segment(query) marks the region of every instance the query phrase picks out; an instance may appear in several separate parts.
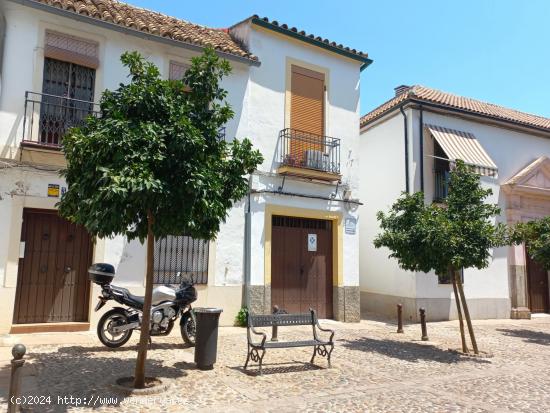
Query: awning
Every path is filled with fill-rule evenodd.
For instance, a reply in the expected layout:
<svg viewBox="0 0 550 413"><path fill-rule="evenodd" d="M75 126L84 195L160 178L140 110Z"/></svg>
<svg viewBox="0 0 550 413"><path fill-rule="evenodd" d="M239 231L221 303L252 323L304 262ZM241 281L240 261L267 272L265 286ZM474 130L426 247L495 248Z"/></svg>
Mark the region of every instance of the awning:
<svg viewBox="0 0 550 413"><path fill-rule="evenodd" d="M450 161L462 160L467 164L474 167L477 173L482 175L493 176L497 175L498 169L496 165L472 133L450 129L444 127L432 125L425 125L446 154Z"/></svg>

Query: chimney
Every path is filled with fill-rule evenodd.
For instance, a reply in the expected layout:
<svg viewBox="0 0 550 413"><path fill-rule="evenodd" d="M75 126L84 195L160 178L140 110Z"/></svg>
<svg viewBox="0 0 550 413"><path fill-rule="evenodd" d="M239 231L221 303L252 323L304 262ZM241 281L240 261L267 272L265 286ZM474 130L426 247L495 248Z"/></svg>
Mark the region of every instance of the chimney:
<svg viewBox="0 0 550 413"><path fill-rule="evenodd" d="M410 86L406 85L400 85L394 88L395 94L396 97L402 94L407 92L410 88Z"/></svg>

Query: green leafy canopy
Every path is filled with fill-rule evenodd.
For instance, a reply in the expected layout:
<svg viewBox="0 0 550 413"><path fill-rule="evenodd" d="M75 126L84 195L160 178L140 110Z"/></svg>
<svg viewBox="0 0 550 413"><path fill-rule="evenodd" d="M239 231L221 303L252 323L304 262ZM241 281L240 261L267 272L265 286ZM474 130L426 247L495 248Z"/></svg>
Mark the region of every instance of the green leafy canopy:
<svg viewBox="0 0 550 413"><path fill-rule="evenodd" d="M390 257L396 258L400 266L406 270L428 272L432 270L439 274L445 274L450 268L455 269L474 267L483 268L489 265L491 249L507 244L506 227L502 224L492 224L492 218L501 213L497 205L488 204L483 201L493 192L489 189L483 189L480 184L478 175L461 161L456 161L456 167L450 174L449 190L445 205L431 204L425 205L423 193L403 194L393 205L388 213L378 212L377 216L382 232L374 239L375 248L388 247L391 252Z"/></svg>
<svg viewBox="0 0 550 413"><path fill-rule="evenodd" d="M541 219L524 223L519 223L514 227L513 234L513 238L516 243L526 242L527 252L533 260L542 265L546 270L550 270L550 217L546 217Z"/></svg>
<svg viewBox="0 0 550 413"><path fill-rule="evenodd" d="M137 52L125 52L120 59L130 73L130 83L120 85L115 91L104 91L100 103L100 116L88 118L82 127L72 129L62 142L68 167L62 172L68 184L68 190L62 198L59 206L60 214L76 223L84 225L91 234L102 237L123 234L129 239L138 238L143 241L147 235L147 210L151 211L154 218L153 232L156 237L186 234L197 238L212 239L225 219L229 208L246 194L248 188L245 175L252 173L263 158L247 138L229 143L219 137L219 131L233 116L233 111L225 101L227 93L220 85L222 78L230 73L231 68L227 61L219 59L212 49L206 49L203 55L194 58L182 81L162 80L157 66L143 59Z"/></svg>

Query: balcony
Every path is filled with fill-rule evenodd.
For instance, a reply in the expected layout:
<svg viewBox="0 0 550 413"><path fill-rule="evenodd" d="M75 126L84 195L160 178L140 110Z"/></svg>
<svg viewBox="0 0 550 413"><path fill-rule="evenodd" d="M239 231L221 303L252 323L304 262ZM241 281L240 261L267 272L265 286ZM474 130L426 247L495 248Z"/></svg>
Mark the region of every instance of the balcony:
<svg viewBox="0 0 550 413"><path fill-rule="evenodd" d="M434 202L443 202L447 198L450 174L449 171L443 170L435 170L434 173Z"/></svg>
<svg viewBox="0 0 550 413"><path fill-rule="evenodd" d="M337 181L341 179L340 170L340 139L318 135L294 129L287 128L280 131L279 135L280 151L280 165L277 172L284 175L290 175L322 180L329 181Z"/></svg>
<svg viewBox="0 0 550 413"><path fill-rule="evenodd" d="M71 98L27 91L25 95L25 106L23 123L22 156L22 160L36 163L57 164L64 165L63 155L60 150L63 138L70 128L82 125L88 115L99 116L99 105L95 103ZM60 152L52 157L51 152Z"/></svg>

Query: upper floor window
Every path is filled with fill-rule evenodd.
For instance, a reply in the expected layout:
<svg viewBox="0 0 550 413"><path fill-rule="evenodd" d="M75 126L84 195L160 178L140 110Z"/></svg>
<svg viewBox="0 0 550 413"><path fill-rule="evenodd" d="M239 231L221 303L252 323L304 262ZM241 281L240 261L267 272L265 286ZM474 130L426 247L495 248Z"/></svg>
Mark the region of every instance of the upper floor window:
<svg viewBox="0 0 550 413"><path fill-rule="evenodd" d="M79 125L89 115L94 111L94 105L95 69L83 66L70 62L62 61L46 57L44 63L42 93L40 104L39 141L42 144L55 146L61 144L62 138L69 128Z"/></svg>
<svg viewBox="0 0 550 413"><path fill-rule="evenodd" d="M325 132L325 74L295 65L291 65L291 81L290 90L291 94L290 105L290 128L319 136L323 136Z"/></svg>
<svg viewBox="0 0 550 413"><path fill-rule="evenodd" d="M280 140L279 147L281 155L281 167L278 172L329 180L339 179L340 167L340 140L325 135L325 74L293 64L290 67L290 84L288 88L290 105L288 114L289 118L289 126L281 131L279 135ZM320 174L312 171L322 172Z"/></svg>
<svg viewBox="0 0 550 413"><path fill-rule="evenodd" d="M185 74L189 67L189 65L182 63L174 61L170 61L169 66L169 79L172 80L182 80Z"/></svg>
<svg viewBox="0 0 550 413"><path fill-rule="evenodd" d="M44 60L41 93L33 92L27 92L25 108L25 118L30 117L29 129L25 131L24 142L56 147L60 146L63 138L69 128L79 125L89 115L95 112L93 101L94 95L96 72L98 65L98 43L72 36L46 30L44 49ZM39 117L38 123L34 120L34 116Z"/></svg>
<svg viewBox="0 0 550 413"><path fill-rule="evenodd" d="M450 172L453 168L457 160L461 160L478 174L492 177L496 177L498 173L498 168L494 162L473 134L469 132L456 130L440 126L426 124L425 126L433 138L434 180L434 201L439 202L445 200L448 194Z"/></svg>

